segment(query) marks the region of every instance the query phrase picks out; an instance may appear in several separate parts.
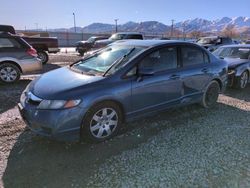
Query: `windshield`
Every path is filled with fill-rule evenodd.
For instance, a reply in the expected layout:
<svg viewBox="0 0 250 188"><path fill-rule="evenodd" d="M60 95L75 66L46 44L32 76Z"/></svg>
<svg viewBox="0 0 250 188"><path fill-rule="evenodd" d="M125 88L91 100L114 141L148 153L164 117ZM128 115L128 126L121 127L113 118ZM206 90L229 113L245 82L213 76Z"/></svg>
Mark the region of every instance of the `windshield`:
<svg viewBox="0 0 250 188"><path fill-rule="evenodd" d="M91 37L86 41L90 43L96 42L95 41L95 37Z"/></svg>
<svg viewBox="0 0 250 188"><path fill-rule="evenodd" d="M83 73L90 74L95 74L93 75L99 74L104 75L108 70L109 74L112 74L118 70L127 62L133 57L140 52L143 48L139 47L127 46L122 46L116 45L118 46L113 45L115 46L111 46L107 47L93 55L84 59L77 63L73 65L73 68L77 69Z"/></svg>
<svg viewBox="0 0 250 188"><path fill-rule="evenodd" d="M126 35L122 34L114 34L108 39L113 40L120 40L124 39L124 36Z"/></svg>
<svg viewBox="0 0 250 188"><path fill-rule="evenodd" d="M219 57L226 58L232 58L249 59L250 57L250 48L243 47L245 48L237 47L222 47L213 52L213 54Z"/></svg>
<svg viewBox="0 0 250 188"><path fill-rule="evenodd" d="M200 38L197 42L197 43L202 44L216 44L216 43L218 39L216 38Z"/></svg>

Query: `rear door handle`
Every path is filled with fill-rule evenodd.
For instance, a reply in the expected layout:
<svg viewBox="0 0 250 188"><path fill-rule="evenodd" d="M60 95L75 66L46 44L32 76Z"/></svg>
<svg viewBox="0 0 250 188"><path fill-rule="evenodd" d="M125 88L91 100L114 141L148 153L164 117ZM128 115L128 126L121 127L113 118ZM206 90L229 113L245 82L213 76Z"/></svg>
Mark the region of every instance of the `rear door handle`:
<svg viewBox="0 0 250 188"><path fill-rule="evenodd" d="M180 78L180 75L174 75L176 74L172 75L171 74L170 79L175 80Z"/></svg>

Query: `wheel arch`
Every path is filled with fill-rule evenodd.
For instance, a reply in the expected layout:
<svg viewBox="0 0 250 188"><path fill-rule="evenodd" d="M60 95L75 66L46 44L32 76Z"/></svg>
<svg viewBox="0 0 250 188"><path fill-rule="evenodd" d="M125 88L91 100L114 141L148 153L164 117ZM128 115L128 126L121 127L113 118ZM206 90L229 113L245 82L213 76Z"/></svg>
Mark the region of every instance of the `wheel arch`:
<svg viewBox="0 0 250 188"><path fill-rule="evenodd" d="M220 90L221 92L223 88L223 84L222 81L218 78L215 78L210 82L215 81L219 84Z"/></svg>
<svg viewBox="0 0 250 188"><path fill-rule="evenodd" d="M17 66L21 73L23 73L21 66L16 62L15 61L7 60L3 60L5 61L1 61L0 64L0 65L6 63L7 63Z"/></svg>

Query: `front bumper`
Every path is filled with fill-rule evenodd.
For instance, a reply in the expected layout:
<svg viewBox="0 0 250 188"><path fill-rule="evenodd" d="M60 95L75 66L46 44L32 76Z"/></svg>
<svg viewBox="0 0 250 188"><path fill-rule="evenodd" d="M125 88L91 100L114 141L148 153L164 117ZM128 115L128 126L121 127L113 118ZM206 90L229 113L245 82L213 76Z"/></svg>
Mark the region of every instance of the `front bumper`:
<svg viewBox="0 0 250 188"><path fill-rule="evenodd" d="M28 59L26 59L20 60L19 64L22 69L22 73L26 73L34 71L37 71L42 69L42 63L40 59L35 57L34 58Z"/></svg>
<svg viewBox="0 0 250 188"><path fill-rule="evenodd" d="M30 130L39 135L53 139L61 141L78 141L80 138L80 129L83 117L84 111L81 107L77 107L69 109L55 110L43 110L37 109L37 106L26 102L24 103L19 103L18 106L21 115L26 124Z"/></svg>

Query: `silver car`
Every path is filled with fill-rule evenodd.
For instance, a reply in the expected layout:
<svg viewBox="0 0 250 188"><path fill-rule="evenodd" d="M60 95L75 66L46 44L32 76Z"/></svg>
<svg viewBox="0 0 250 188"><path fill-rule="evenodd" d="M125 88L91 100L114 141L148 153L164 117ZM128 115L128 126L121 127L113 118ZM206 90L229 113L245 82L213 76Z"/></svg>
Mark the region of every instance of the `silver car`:
<svg viewBox="0 0 250 188"><path fill-rule="evenodd" d="M37 57L37 53L35 49L31 47L28 43L19 36L10 34L8 33L0 33L0 82L5 83L13 83L19 80L21 75L25 73L42 69L42 65L40 61Z"/></svg>

